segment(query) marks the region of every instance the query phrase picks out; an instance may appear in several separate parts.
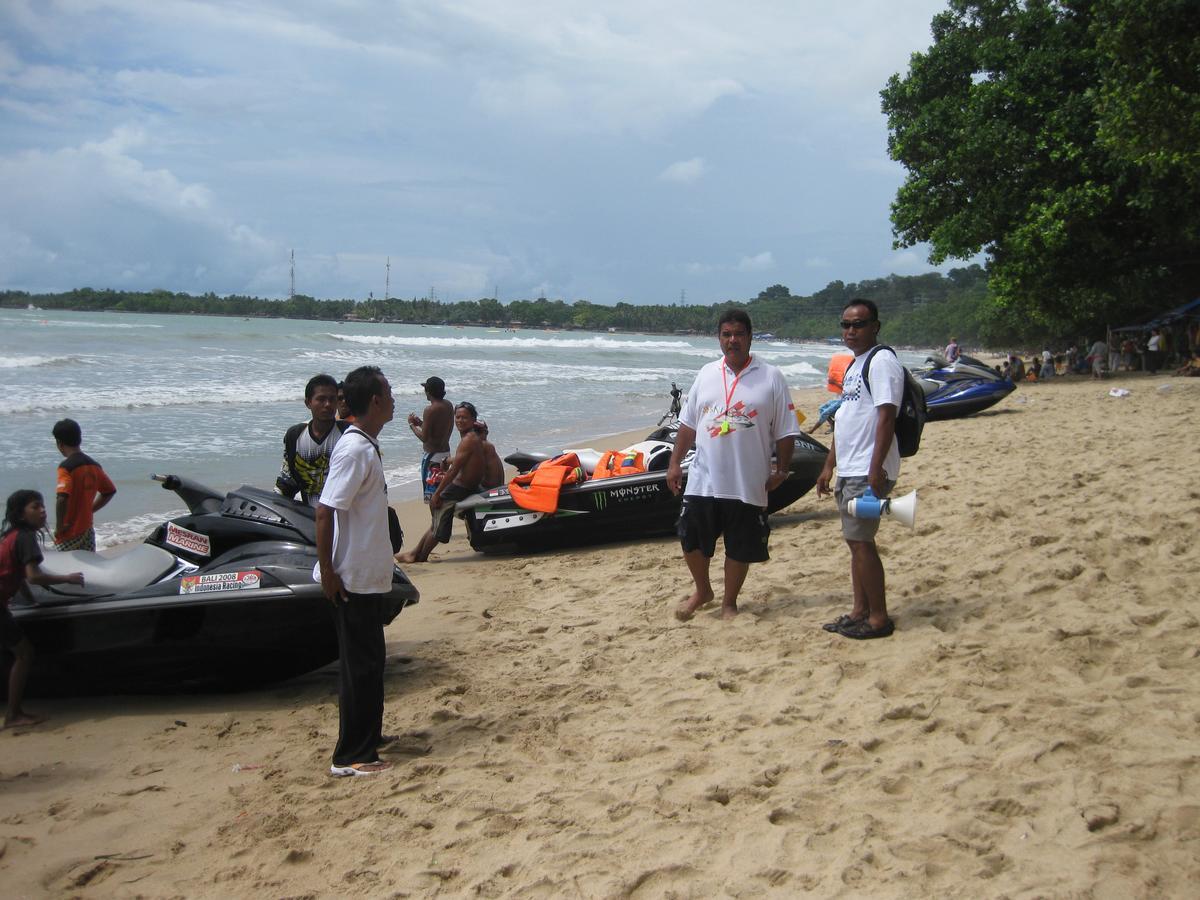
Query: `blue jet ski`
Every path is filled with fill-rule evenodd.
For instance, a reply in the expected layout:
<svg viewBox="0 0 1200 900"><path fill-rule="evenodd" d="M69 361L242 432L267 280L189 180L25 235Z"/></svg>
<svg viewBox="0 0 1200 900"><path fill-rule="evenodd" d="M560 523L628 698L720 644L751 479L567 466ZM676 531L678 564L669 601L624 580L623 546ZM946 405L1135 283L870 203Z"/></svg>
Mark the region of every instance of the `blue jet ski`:
<svg viewBox="0 0 1200 900"><path fill-rule="evenodd" d="M965 355L961 356L953 364L940 355L927 357L926 367L912 370L924 391L928 413L927 418L931 421L965 417L991 407L1015 390L1015 384L982 361Z"/></svg>

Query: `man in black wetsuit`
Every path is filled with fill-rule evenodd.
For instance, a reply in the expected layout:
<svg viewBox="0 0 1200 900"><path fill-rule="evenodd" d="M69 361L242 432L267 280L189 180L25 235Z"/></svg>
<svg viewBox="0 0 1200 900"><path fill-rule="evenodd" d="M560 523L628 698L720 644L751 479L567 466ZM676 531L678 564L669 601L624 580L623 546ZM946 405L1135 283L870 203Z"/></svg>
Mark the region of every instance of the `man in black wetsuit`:
<svg viewBox="0 0 1200 900"><path fill-rule="evenodd" d="M336 421L338 392L337 380L326 374L319 374L310 379L305 388L305 404L313 415L311 421L292 426L285 434L283 462L276 486L280 493L289 498L295 498L298 493L302 501L315 508L328 472L330 455L347 424Z"/></svg>

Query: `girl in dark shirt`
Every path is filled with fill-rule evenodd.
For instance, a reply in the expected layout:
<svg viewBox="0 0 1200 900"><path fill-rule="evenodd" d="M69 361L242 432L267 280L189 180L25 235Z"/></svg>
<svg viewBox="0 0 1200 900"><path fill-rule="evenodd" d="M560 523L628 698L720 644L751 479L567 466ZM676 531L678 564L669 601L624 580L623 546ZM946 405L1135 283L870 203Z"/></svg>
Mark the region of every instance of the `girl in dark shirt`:
<svg viewBox="0 0 1200 900"><path fill-rule="evenodd" d="M44 718L29 714L22 707L25 686L34 655L33 647L9 609L9 601L26 582L41 585L69 583L81 585L85 582L80 572L64 576L53 576L41 571L40 564L44 558L38 539L39 534L46 526L47 514L42 495L34 490L18 490L8 497L0 538L0 645L15 656L8 677L8 703L3 728L40 724Z"/></svg>

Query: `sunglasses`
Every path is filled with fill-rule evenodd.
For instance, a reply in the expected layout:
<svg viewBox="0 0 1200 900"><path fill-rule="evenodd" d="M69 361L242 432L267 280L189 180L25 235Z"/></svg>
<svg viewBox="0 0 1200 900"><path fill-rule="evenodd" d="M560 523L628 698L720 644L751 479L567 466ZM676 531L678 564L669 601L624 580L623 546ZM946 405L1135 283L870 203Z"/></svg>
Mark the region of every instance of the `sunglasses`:
<svg viewBox="0 0 1200 900"><path fill-rule="evenodd" d="M842 330L861 330L875 320L863 320L841 320L839 324Z"/></svg>

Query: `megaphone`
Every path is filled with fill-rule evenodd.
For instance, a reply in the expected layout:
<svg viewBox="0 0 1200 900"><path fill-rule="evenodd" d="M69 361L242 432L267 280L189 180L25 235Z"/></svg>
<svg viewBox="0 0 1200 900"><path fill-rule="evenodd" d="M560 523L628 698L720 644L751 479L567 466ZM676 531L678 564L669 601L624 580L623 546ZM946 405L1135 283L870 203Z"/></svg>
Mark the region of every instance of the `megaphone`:
<svg viewBox="0 0 1200 900"><path fill-rule="evenodd" d="M914 527L917 508L917 491L915 490L902 497L893 499L881 499L876 497L869 487L863 496L848 501L848 510L851 516L867 519L877 519L884 515L888 515L910 528Z"/></svg>

